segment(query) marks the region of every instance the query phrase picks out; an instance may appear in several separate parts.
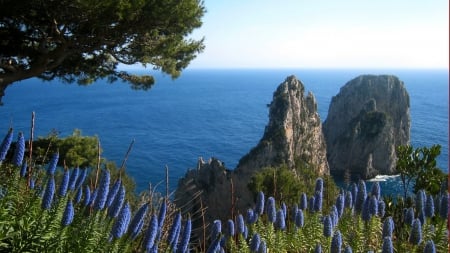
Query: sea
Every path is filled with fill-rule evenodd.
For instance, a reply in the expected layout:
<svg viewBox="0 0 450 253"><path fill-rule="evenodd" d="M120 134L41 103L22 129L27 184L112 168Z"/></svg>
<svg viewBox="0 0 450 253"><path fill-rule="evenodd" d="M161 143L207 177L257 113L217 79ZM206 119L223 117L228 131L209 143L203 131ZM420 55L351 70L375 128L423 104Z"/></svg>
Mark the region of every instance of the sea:
<svg viewBox="0 0 450 253"><path fill-rule="evenodd" d="M321 120L325 121L331 99L348 81L362 74L394 74L402 80L410 96L411 130L411 144L415 147L430 146L437 143L443 147L437 162L439 168L448 174L449 73L446 69L270 69L186 69L178 79L153 71L157 82L149 91L132 90L129 85L120 81L111 84L102 79L88 86L63 83L57 80L45 82L35 78L18 82L7 88L0 111L0 132L6 133L11 125L16 131L23 131L29 139L31 115L35 111L35 136L46 136L53 131L57 131L61 137L71 135L74 129L80 129L83 135L95 135L99 137L104 157L121 165L132 141L133 145L126 162L126 169L136 182L136 192L147 191L150 186L161 192L165 191L165 170L169 170L169 187L172 192L187 170L195 167L200 156L205 160L214 157L224 162L227 168L234 169L240 158L250 151L261 139L268 120L268 106L277 87L288 75L294 75L303 82L306 91L310 91L315 95ZM383 194L402 192L397 178L380 175L376 180L380 182ZM138 74L144 70L133 70Z"/></svg>

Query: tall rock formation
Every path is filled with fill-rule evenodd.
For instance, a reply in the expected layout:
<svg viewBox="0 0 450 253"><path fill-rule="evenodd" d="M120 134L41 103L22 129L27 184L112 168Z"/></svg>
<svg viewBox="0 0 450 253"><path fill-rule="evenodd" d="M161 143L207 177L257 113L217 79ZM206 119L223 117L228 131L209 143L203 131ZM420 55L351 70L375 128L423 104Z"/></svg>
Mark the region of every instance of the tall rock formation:
<svg viewBox="0 0 450 253"><path fill-rule="evenodd" d="M220 161L214 158L206 162L200 158L196 169L189 170L179 182L175 195L177 205L192 213L204 207L208 207L205 216L206 220L218 219L225 220L238 213L245 213L246 209L253 206L254 200L247 186L255 172L263 168L271 166L275 167L284 164L293 168L296 162L308 163L321 174L329 174L329 169L326 157L326 148L322 130L321 120L317 112L317 104L312 92L304 97L304 85L293 76L289 76L275 91L269 110L269 122L265 129L265 133L257 146L241 159L235 171L226 169Z"/></svg>
<svg viewBox="0 0 450 253"><path fill-rule="evenodd" d="M410 108L409 96L402 82L397 77L389 75L362 75L350 81L341 88L339 93L333 97L329 107L329 112L323 126L327 147L327 156L331 172L335 176L349 176L366 179L379 174L394 174L396 157L395 150L397 146L408 144L410 139Z"/></svg>

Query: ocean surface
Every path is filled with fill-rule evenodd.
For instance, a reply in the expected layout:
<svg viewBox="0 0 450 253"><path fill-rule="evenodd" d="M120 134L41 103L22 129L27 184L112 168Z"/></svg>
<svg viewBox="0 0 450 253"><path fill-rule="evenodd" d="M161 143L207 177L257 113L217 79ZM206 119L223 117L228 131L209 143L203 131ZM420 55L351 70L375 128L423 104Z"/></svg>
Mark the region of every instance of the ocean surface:
<svg viewBox="0 0 450 253"><path fill-rule="evenodd" d="M156 73L156 85L148 91L131 90L127 84L120 82L108 84L104 81L99 81L89 86L83 86L63 84L58 81L44 82L31 78L8 87L0 111L0 135L6 134L8 128L13 125L16 133L22 130L29 139L31 112L36 112L35 136L45 136L55 129L63 136L70 135L74 129L81 129L83 135L97 135L100 139L104 157L120 165L132 140L136 140L126 165L127 171L136 180L138 192L147 189L150 182L153 186L164 180L166 165L169 169L169 183L172 190L176 188L178 181L189 168L195 168L198 158L202 157L206 160L213 156L222 160L227 168L234 169L240 158L256 145L262 136L268 120L268 107L275 89L289 75L296 75L304 84L307 91L312 91L318 101L318 111L323 122L326 117L331 99L345 83L362 74L394 74L403 81L410 96L411 128L411 144L416 147L440 144L442 148L437 164L443 171L448 172L448 139L449 77L448 70L344 70L278 69L252 70L248 69L206 70L188 69L175 81L168 76ZM381 184L385 192L396 192L400 189L394 178L389 178ZM162 183L158 190L164 191Z"/></svg>

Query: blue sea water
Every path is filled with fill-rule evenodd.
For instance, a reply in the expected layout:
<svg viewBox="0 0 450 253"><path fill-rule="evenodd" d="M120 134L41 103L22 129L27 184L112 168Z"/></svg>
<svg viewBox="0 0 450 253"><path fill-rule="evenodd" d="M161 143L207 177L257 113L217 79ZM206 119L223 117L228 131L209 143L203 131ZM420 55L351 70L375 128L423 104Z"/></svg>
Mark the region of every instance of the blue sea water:
<svg viewBox="0 0 450 253"><path fill-rule="evenodd" d="M172 190L176 187L179 178L183 176L187 169L196 167L198 157L208 158L215 157L223 161L228 168L235 168L240 158L256 145L261 138L268 120L268 111L267 104L271 103L273 93L278 85L289 75L295 74L304 84L307 91L312 91L316 97L322 122L326 118L329 104L332 98L346 82L361 74L392 74L398 76L404 83L410 95L412 124L411 131L411 144L415 147L439 144L443 147L437 164L443 171L448 172L448 117L449 93L448 70L330 70L294 69L238 70L229 69L225 70L186 70L179 79L173 80L167 76L156 74L157 84L149 91L138 91L130 89L128 85L123 83L108 84L103 80L89 86L82 86L62 84L57 81L43 82L36 79L27 80L14 84L6 90L6 95L3 99L4 105L0 107L0 131L6 133L11 124L17 131L24 131L28 139L32 111L36 112L35 129L35 136L45 136L54 128L63 136L70 135L75 128L82 130L83 135L97 135L100 139L104 157L120 165L132 140L136 140L126 165L128 173L137 181L137 192L147 189L149 183L155 185L165 179L165 165L169 168L169 182ZM389 179L385 186L395 193L398 185Z"/></svg>

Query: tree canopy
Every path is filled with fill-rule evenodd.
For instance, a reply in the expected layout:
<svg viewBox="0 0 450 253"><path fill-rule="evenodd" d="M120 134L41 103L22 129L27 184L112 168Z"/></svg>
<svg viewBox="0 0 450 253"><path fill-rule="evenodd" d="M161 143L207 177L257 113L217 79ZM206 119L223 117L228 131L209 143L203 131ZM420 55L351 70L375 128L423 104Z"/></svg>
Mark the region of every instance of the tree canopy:
<svg viewBox="0 0 450 253"><path fill-rule="evenodd" d="M14 82L34 77L46 80L59 79L63 82L85 85L93 82L99 78L106 78L110 81L123 80L129 82L134 89L149 89L155 81L151 75L137 76L118 69L119 64L132 65L138 63L166 73L175 78L179 76L181 72L204 48L203 39L195 40L188 37L194 29L202 25L201 19L206 11L202 0L104 0L100 1L86 0L51 0L47 1L35 0L0 0L0 103L6 88Z"/></svg>

